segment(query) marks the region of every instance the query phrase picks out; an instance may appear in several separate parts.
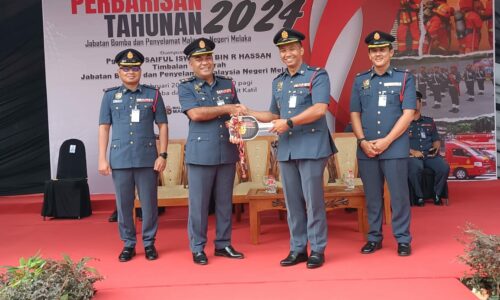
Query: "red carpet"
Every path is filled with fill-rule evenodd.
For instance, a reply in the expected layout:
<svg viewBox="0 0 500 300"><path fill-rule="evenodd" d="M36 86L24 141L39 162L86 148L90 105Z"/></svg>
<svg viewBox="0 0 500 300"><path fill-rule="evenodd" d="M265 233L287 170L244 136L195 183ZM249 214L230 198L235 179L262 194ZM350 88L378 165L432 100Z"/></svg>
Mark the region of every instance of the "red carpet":
<svg viewBox="0 0 500 300"><path fill-rule="evenodd" d="M98 292L95 299L305 299L476 299L457 279L465 272L465 266L458 262L457 256L463 253L463 246L456 241L465 223L469 221L488 233L499 233L500 195L500 180L484 182L450 182L450 207L439 207L429 204L422 208L412 208L413 255L405 258L396 256L396 242L392 237L390 227L384 226L385 236L383 249L372 255L360 255L359 250L364 243L356 228L356 214L349 214L341 210L329 214L329 243L326 254L326 263L321 269L309 270L303 264L287 268L280 267L279 262L288 252L288 229L285 221L279 221L276 211L265 213L262 218L261 245L250 244L248 217L244 216L241 223L234 222L233 245L247 256L245 260L231 260L213 256L213 244L209 243L206 249L210 265L200 266L192 264L187 238L187 208L171 208L161 217L156 246L160 253L160 260L150 262L144 259L142 245L138 244L138 255L129 263L118 263L117 256L122 247L115 223L108 223L107 218L114 206L107 196L93 197L94 215L81 220L42 220L40 213L42 200L40 195L20 197L0 197L0 265L16 265L20 256L28 257L39 251L46 257L60 258L63 252L75 259L87 256L99 259L89 263L98 269L105 279L97 284ZM210 217L209 240L214 239L214 218Z"/></svg>

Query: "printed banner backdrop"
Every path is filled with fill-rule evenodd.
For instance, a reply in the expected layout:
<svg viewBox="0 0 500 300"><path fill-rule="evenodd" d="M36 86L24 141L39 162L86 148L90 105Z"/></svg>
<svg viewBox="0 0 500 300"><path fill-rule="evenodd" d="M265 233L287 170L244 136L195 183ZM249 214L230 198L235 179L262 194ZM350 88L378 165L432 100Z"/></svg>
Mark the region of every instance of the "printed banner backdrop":
<svg viewBox="0 0 500 300"><path fill-rule="evenodd" d="M89 181L92 193L113 193L111 178L97 175L97 134L99 109L104 89L120 84L113 61L115 54L126 48L136 48L146 56L141 83L154 85L160 88L169 116L170 138L186 138L188 119L180 111L177 95L177 86L180 79L192 76L182 51L189 42L201 36L212 38L216 42L215 59L217 72L233 77L240 100L253 109L267 110L270 101L272 80L283 70L276 47L272 43L273 36L282 27L292 27L305 33L307 38L304 42L306 61L311 65L326 68L330 75L331 82L329 126L341 132L349 120L349 100L353 80L356 73L370 68L364 37L375 29L391 31L396 37L402 13L406 8L399 0L319 0L270 0L264 1L178 0L79 0L57 1L43 0L43 7L50 145L52 171L56 170L58 148L65 139L79 138L86 144ZM443 62L433 55L421 57L425 30L420 30L418 39L420 56L405 55L401 49L397 64L404 65L432 64L432 60ZM466 116L452 114L436 117L458 121L464 118L473 121L480 116L493 116L493 98L485 94L483 102L491 101L491 112L486 111L482 108ZM480 55L490 55L491 51L482 40ZM457 61L471 60L470 55L457 55ZM418 16L423 17L424 5L418 2ZM482 30L487 35L486 20ZM419 28L425 28L420 17ZM406 37L407 44L412 44L411 38ZM453 3L454 8L459 10L458 3ZM490 87L487 80L485 91ZM456 39L452 44L457 47Z"/></svg>

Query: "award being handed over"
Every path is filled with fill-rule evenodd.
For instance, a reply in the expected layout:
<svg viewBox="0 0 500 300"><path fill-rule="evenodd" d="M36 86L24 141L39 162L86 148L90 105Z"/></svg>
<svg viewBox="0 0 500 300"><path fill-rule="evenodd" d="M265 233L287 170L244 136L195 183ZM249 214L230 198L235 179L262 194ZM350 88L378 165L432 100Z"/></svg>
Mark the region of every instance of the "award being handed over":
<svg viewBox="0 0 500 300"><path fill-rule="evenodd" d="M243 141L251 140L258 136L264 133L268 133L271 128L275 125L272 123L262 123L258 122L256 118L252 116L232 116L228 122L228 126L230 137L230 142L236 144L237 144Z"/></svg>

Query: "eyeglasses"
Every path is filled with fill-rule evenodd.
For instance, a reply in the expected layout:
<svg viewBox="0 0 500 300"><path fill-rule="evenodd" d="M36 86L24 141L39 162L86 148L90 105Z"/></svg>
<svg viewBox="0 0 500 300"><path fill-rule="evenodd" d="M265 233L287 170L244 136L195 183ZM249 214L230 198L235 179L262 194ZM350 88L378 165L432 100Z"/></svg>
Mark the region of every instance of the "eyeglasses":
<svg viewBox="0 0 500 300"><path fill-rule="evenodd" d="M126 73L131 71L134 72L138 72L142 69L140 67L136 66L132 67L120 67L120 71L121 70Z"/></svg>

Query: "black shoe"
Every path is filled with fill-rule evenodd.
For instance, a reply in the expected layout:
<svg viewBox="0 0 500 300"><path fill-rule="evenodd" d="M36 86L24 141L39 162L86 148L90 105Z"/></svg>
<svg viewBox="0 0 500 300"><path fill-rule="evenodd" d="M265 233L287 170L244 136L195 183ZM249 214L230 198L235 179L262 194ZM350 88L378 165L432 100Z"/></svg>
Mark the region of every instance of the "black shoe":
<svg viewBox="0 0 500 300"><path fill-rule="evenodd" d="M441 105L439 104L435 104L431 107L434 109L438 109L441 108Z"/></svg>
<svg viewBox="0 0 500 300"><path fill-rule="evenodd" d="M364 254L370 254L382 248L382 241L376 242L368 241L361 249L361 253Z"/></svg>
<svg viewBox="0 0 500 300"><path fill-rule="evenodd" d="M308 259L307 260L307 267L308 269L312 269L321 267L324 263L325 261L324 254L322 253L312 251Z"/></svg>
<svg viewBox="0 0 500 300"><path fill-rule="evenodd" d="M119 256L119 261L122 262L126 262L130 260L135 256L136 252L135 253L135 248L129 247L124 247L122 251Z"/></svg>
<svg viewBox="0 0 500 300"><path fill-rule="evenodd" d="M214 255L216 256L220 256L229 258L242 259L244 258L244 254L235 250L231 245L229 245L222 249L215 249Z"/></svg>
<svg viewBox="0 0 500 300"><path fill-rule="evenodd" d="M280 261L280 265L285 267L288 266L292 266L302 262L306 262L308 259L307 253L302 253L291 251L286 258Z"/></svg>
<svg viewBox="0 0 500 300"><path fill-rule="evenodd" d="M200 265L204 265L208 264L208 259L204 251L200 251L202 252L193 252L192 254L193 258L193 262Z"/></svg>
<svg viewBox="0 0 500 300"><path fill-rule="evenodd" d="M411 245L408 243L398 243L398 247L397 251L399 256L409 256L411 253Z"/></svg>
<svg viewBox="0 0 500 300"><path fill-rule="evenodd" d="M158 257L158 253L154 245L149 246L145 247L145 255L146 259L151 260L156 260Z"/></svg>
<svg viewBox="0 0 500 300"><path fill-rule="evenodd" d="M443 203L440 196L436 195L434 199L434 204L438 206L444 205L443 204Z"/></svg>
<svg viewBox="0 0 500 300"><path fill-rule="evenodd" d="M471 97L467 99L467 101L472 102L474 101L474 98Z"/></svg>
<svg viewBox="0 0 500 300"><path fill-rule="evenodd" d="M455 107L450 110L448 111L454 113L458 113L459 111L459 109Z"/></svg>
<svg viewBox="0 0 500 300"><path fill-rule="evenodd" d="M418 198L416 201L416 205L420 207L423 207L425 204L425 202L423 198Z"/></svg>
<svg viewBox="0 0 500 300"><path fill-rule="evenodd" d="M115 211L108 217L108 222L117 222L117 210L113 210Z"/></svg>

